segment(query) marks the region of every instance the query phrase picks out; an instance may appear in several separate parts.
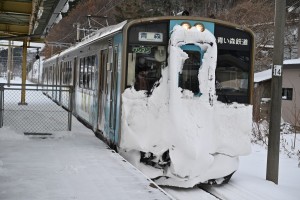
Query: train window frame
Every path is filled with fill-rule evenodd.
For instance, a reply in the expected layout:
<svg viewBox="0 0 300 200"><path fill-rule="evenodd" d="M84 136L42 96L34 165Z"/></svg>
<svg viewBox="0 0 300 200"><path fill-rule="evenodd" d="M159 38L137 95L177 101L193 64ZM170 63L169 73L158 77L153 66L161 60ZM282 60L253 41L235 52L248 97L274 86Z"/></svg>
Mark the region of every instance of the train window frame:
<svg viewBox="0 0 300 200"><path fill-rule="evenodd" d="M70 85L71 83L71 76L72 72L71 74L72 68L71 69L72 64L70 60L68 63L67 70L67 84Z"/></svg>
<svg viewBox="0 0 300 200"><path fill-rule="evenodd" d="M95 90L95 79L96 61L96 54L92 55L83 57L79 59L79 87L88 90ZM71 83L72 79L72 73L71 60L70 63L70 67L68 71L69 77L68 82Z"/></svg>
<svg viewBox="0 0 300 200"><path fill-rule="evenodd" d="M95 90L95 78L96 64L96 55L92 55L91 57L92 61L92 66L91 70L92 68L91 75L91 90Z"/></svg>
<svg viewBox="0 0 300 200"><path fill-rule="evenodd" d="M84 76L83 87L84 89L88 89L88 64L89 60L88 57L84 57L84 74L83 72Z"/></svg>
<svg viewBox="0 0 300 200"><path fill-rule="evenodd" d="M79 65L80 65L79 70L79 87L82 88L83 88L83 80L84 66L84 58L80 58Z"/></svg>
<svg viewBox="0 0 300 200"><path fill-rule="evenodd" d="M108 60L108 49L102 49L100 52L100 62L99 69L100 67L99 72L99 89L102 95L106 94L105 92L107 77L107 72L106 68Z"/></svg>
<svg viewBox="0 0 300 200"><path fill-rule="evenodd" d="M66 74L67 62L64 62L63 66L61 70L63 70L61 72L62 80L62 84L65 85L67 84L66 79Z"/></svg>

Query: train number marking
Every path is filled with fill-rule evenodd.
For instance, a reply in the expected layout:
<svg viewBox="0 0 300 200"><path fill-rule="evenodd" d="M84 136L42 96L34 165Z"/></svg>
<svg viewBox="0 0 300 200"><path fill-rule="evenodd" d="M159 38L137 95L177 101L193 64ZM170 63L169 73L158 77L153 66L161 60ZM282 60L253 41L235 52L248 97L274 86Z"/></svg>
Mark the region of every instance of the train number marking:
<svg viewBox="0 0 300 200"><path fill-rule="evenodd" d="M282 65L274 65L273 68L273 76L282 76Z"/></svg>

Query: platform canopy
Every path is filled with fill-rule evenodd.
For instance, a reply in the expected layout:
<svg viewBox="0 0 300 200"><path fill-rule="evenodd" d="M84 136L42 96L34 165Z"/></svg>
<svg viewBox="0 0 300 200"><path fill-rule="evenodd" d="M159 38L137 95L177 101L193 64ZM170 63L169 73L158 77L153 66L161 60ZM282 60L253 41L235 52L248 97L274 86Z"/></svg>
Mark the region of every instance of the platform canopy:
<svg viewBox="0 0 300 200"><path fill-rule="evenodd" d="M68 0L0 0L0 40L12 40L17 41L26 38L34 42L38 41L42 41L42 39L47 33L52 26L58 18L61 11L64 7Z"/></svg>

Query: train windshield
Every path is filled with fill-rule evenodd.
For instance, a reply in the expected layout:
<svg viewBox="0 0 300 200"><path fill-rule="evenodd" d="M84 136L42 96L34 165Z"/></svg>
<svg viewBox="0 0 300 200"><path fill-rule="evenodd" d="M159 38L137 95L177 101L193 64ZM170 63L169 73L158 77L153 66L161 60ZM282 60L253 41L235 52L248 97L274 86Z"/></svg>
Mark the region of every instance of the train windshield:
<svg viewBox="0 0 300 200"><path fill-rule="evenodd" d="M235 29L221 25L215 25L215 36L217 41L218 51L217 63L216 72L216 92L219 101L226 103L236 102L241 103L249 103L252 84L251 77L249 77L252 72L251 66L253 65L251 57L253 56L251 51L252 47L252 38L250 33L237 29Z"/></svg>
<svg viewBox="0 0 300 200"><path fill-rule="evenodd" d="M218 100L227 103L235 102L244 103L248 103L249 77L249 57L244 53L240 52L228 51L224 51L220 50L219 52L216 71L216 93L218 96Z"/></svg>
<svg viewBox="0 0 300 200"><path fill-rule="evenodd" d="M199 85L198 75L200 66L201 55L199 51L197 51L185 50L185 51L188 55L188 59L186 59L184 64L183 66L182 73L179 74L179 87L183 88L181 89L186 89L191 91L195 94L193 95L198 95L200 94Z"/></svg>

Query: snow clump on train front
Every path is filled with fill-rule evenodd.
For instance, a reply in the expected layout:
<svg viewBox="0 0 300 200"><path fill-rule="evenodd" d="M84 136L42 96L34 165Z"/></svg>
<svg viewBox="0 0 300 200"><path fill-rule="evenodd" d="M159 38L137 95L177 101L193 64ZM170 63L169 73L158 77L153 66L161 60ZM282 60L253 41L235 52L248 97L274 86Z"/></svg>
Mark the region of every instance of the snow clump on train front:
<svg viewBox="0 0 300 200"><path fill-rule="evenodd" d="M168 67L162 69L162 77L150 96L143 91L136 91L134 87L126 89L122 96L122 133L120 145L120 153L130 162L148 176L155 180L157 184L184 187L192 187L199 183L204 183L213 179L217 182L222 182L224 178L238 169L238 156L250 153L250 140L252 113L252 107L235 103L228 105L218 101L215 92L215 72L217 57L217 48L215 36L209 31L200 32L193 28L187 30L178 25L174 27L170 40ZM182 70L184 62L189 56L180 47L186 44L193 44L200 47L205 52L198 75L199 85L201 96L195 96L192 91L184 90L178 86L178 75Z"/></svg>

